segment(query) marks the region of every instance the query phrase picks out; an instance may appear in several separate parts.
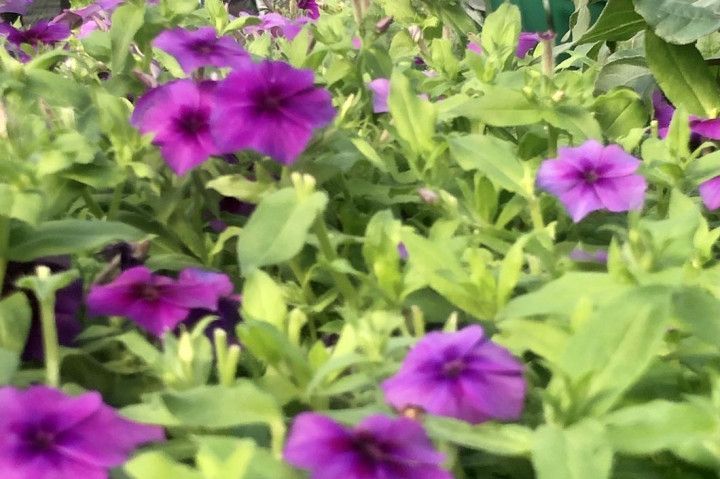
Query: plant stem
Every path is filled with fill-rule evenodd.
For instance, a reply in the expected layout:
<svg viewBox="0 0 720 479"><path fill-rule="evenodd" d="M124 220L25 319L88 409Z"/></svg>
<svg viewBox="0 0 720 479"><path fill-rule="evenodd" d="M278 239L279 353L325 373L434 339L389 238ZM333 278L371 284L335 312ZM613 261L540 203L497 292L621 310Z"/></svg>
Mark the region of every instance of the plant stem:
<svg viewBox="0 0 720 479"><path fill-rule="evenodd" d="M122 198L124 190L124 183L117 187L113 193L113 195L109 209L107 215L108 220L113 220L116 218Z"/></svg>
<svg viewBox="0 0 720 479"><path fill-rule="evenodd" d="M538 232L543 231L545 227L541 209L540 204L539 198L535 197L529 201L529 207L533 229L534 231Z"/></svg>
<svg viewBox="0 0 720 479"><path fill-rule="evenodd" d="M38 298L40 305L40 316L45 360L46 376L46 384L56 388L60 386L60 355L57 330L55 319L55 297L54 294L44 298Z"/></svg>
<svg viewBox="0 0 720 479"><path fill-rule="evenodd" d="M547 158L553 158L557 156L557 148L559 136L559 130L555 127L547 123L548 133L548 147Z"/></svg>
<svg viewBox="0 0 720 479"><path fill-rule="evenodd" d="M104 213L103 211L87 189L86 187L81 190L81 194L86 205L90 211L96 218L100 219L104 217Z"/></svg>
<svg viewBox="0 0 720 479"><path fill-rule="evenodd" d="M336 253L331 244L327 228L324 219L321 215L315 223L313 229L318 239L321 252L327 261L331 263L338 258ZM357 298L354 286L346 276L331 269L330 273L337 287L348 302L353 306L357 306Z"/></svg>

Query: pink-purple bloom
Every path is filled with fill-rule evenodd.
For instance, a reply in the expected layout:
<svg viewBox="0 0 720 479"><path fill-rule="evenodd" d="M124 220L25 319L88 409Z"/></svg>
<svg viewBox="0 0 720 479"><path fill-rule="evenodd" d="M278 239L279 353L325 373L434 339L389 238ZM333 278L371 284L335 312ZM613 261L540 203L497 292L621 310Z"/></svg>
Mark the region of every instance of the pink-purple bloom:
<svg viewBox="0 0 720 479"><path fill-rule="evenodd" d="M484 51L482 47L478 42L470 41L467 45L467 50L476 54L480 55L484 54Z"/></svg>
<svg viewBox="0 0 720 479"><path fill-rule="evenodd" d="M0 34L6 35L9 42L17 46L24 44L30 45L34 47L45 44L52 45L69 37L71 33L69 26L64 23L55 23L42 20L29 27L22 29L18 29L8 24L4 24L0 25Z"/></svg>
<svg viewBox="0 0 720 479"><path fill-rule="evenodd" d="M388 103L388 99L390 87L390 81L386 78L379 78L371 81L367 86L373 94L373 113L383 113L389 111Z"/></svg>
<svg viewBox="0 0 720 479"><path fill-rule="evenodd" d="M425 431L418 422L405 418L392 418L380 415L369 416L356 427L349 429L324 416L314 413L302 413L296 417L284 453L285 460L296 467L309 470L311 479L452 479L450 473L442 468L443 455L435 450Z"/></svg>
<svg viewBox="0 0 720 479"><path fill-rule="evenodd" d="M537 183L539 187L558 197L568 211L574 222L578 222L591 212L604 209L613 212L621 212L638 209L643 205L647 183L643 176L636 174L641 162L617 145L604 146L595 140L589 140L580 146L560 148L557 158L545 160L541 165L537 175Z"/></svg>
<svg viewBox="0 0 720 479"><path fill-rule="evenodd" d="M0 476L4 479L107 479L109 470L123 464L136 448L144 443L164 441L164 433L162 428L135 423L121 417L111 408L104 404L99 393L91 392L75 397L66 396L63 392L44 386L35 386L23 391L12 387L0 387Z"/></svg>
<svg viewBox="0 0 720 479"><path fill-rule="evenodd" d="M316 0L298 0L297 3L299 9L304 10L307 16L313 19L319 18L320 14L320 10Z"/></svg>
<svg viewBox="0 0 720 479"><path fill-rule="evenodd" d="M210 119L213 108L215 83L207 81L197 84L190 80L184 79L170 82L151 90L139 99L131 118L131 123L143 134L154 133L153 144L158 146L165 161L176 174L182 175L204 162L212 155L220 153L210 132Z"/></svg>
<svg viewBox="0 0 720 479"><path fill-rule="evenodd" d="M667 136L670 125L675 112L675 109L665 97L661 91L657 90L653 93L652 99L660 137L664 138ZM690 114L689 121L690 128L693 135L697 140L704 138L715 140L720 140L720 118L716 119L705 119Z"/></svg>
<svg viewBox="0 0 720 479"><path fill-rule="evenodd" d="M294 19L288 18L276 12L269 12L260 16L261 22L259 25L251 25L244 28L244 32L251 34L259 34L267 32L276 37L283 37L289 40L293 40L306 24L313 20L309 17L305 16Z"/></svg>
<svg viewBox="0 0 720 479"><path fill-rule="evenodd" d="M716 176L700 184L699 191L704 204L710 210L715 210L720 208L720 176Z"/></svg>
<svg viewBox="0 0 720 479"><path fill-rule="evenodd" d="M234 67L243 62L251 61L249 55L234 38L226 36L218 36L213 27L203 27L196 30L188 30L181 28L176 28L164 31L155 38L152 45L167 52L175 57L187 75L192 73L195 69L208 66L219 67Z"/></svg>
<svg viewBox="0 0 720 479"><path fill-rule="evenodd" d="M292 164L306 148L314 131L329 124L335 115L329 91L314 86L314 75L312 71L295 69L287 63L276 61L264 61L260 63L247 63L234 70L216 89L217 102L212 114L211 127L214 139L223 152L251 149L266 155L283 164Z"/></svg>
<svg viewBox="0 0 720 479"><path fill-rule="evenodd" d="M1 2L0 3L0 13L13 13L23 15L26 13L29 6L32 2L32 0L6 0Z"/></svg>
<svg viewBox="0 0 720 479"><path fill-rule="evenodd" d="M398 410L414 407L418 407L432 414L457 418L473 423L479 423L491 420L517 420L522 413L526 389L522 364L511 355L509 351L486 338L481 327L474 324L454 333L433 332L428 334L411 349L398 372L381 384L387 402Z"/></svg>
<svg viewBox="0 0 720 479"><path fill-rule="evenodd" d="M125 270L112 282L106 285L97 285L92 288L87 299L89 314L125 316L145 330L158 337L175 327L187 318L191 310L199 308L214 311L218 308L219 300L232 294L233 286L229 279L223 274L191 269L182 270L177 279L155 274L143 265Z"/></svg>
<svg viewBox="0 0 720 479"><path fill-rule="evenodd" d="M534 32L520 32L519 38L518 45L516 49L516 57L520 58L524 58L528 53L536 47L539 42L541 38L539 34Z"/></svg>

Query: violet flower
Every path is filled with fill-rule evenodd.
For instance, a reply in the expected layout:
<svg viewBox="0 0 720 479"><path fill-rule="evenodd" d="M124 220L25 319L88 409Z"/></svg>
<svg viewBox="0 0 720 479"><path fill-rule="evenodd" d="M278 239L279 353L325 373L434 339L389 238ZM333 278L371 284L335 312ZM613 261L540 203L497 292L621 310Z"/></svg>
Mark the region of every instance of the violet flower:
<svg viewBox="0 0 720 479"><path fill-rule="evenodd" d="M211 129L216 142L224 153L245 149L252 149L266 155L285 165L293 163L308 145L314 130L328 125L335 116L330 94L326 89L314 87L314 73L310 70L299 70L282 61L265 61L258 63L248 63L239 67L218 85L216 92L216 106L212 114Z"/></svg>
<svg viewBox="0 0 720 479"><path fill-rule="evenodd" d="M608 250L599 249L594 251L590 251L580 248L574 248L569 254L569 258L575 262L586 263L591 263L606 264L608 260Z"/></svg>
<svg viewBox="0 0 720 479"><path fill-rule="evenodd" d="M519 36L518 46L517 46L515 54L517 58L524 58L529 52L535 48L540 41L541 38L539 34L534 32L521 32Z"/></svg>
<svg viewBox="0 0 720 479"><path fill-rule="evenodd" d="M312 19L316 19L320 17L320 12L319 7L316 0L297 0L297 5L300 10L304 10L306 13L306 15Z"/></svg>
<svg viewBox="0 0 720 479"><path fill-rule="evenodd" d="M0 24L0 34L6 35L9 43L19 47L20 45L27 44L36 47L40 45L52 45L69 37L71 33L69 26L64 23L53 23L45 20L41 20L29 27L24 29L18 29L8 24Z"/></svg>
<svg viewBox="0 0 720 479"><path fill-rule="evenodd" d="M470 41L467 45L466 49L469 51L479 55L483 55L484 51L482 47L479 43L472 41Z"/></svg>
<svg viewBox="0 0 720 479"><path fill-rule="evenodd" d="M196 30L188 30L181 28L176 28L164 31L154 39L153 46L161 49L175 57L186 74L192 73L195 69L206 66L221 67L234 67L243 62L250 61L250 56L235 39L227 36L218 37L214 27L203 27Z"/></svg>
<svg viewBox="0 0 720 479"><path fill-rule="evenodd" d="M111 284L93 286L87 298L88 311L93 315L109 315L126 316L141 328L158 337L162 336L166 331L174 329L178 324L187 318L191 310L197 308L213 310L217 308L220 298L232 294L233 286L226 275L191 269L183 270L177 279L154 274L143 265L123 271Z"/></svg>
<svg viewBox="0 0 720 479"><path fill-rule="evenodd" d="M8 479L79 479L106 479L110 469L122 465L133 450L143 443L164 441L164 435L162 428L135 423L121 417L111 408L104 404L99 393L91 392L75 397L66 396L63 392L44 386L33 386L26 390L20 390L13 387L0 387L0 477Z"/></svg>
<svg viewBox="0 0 720 479"><path fill-rule="evenodd" d="M716 176L700 184L699 191L703 202L709 210L715 210L720 208L720 176Z"/></svg>
<svg viewBox="0 0 720 479"><path fill-rule="evenodd" d="M302 413L296 417L284 451L284 459L292 465L310 471L310 479L453 479L449 472L441 468L444 455L435 450L425 431L419 423L407 418L392 418L380 415L369 416L355 428L349 429L324 416L314 413Z"/></svg>
<svg viewBox="0 0 720 479"><path fill-rule="evenodd" d="M640 160L625 152L619 145L610 145L606 147L594 140L589 140L580 146L560 148L558 158L546 160L542 163L537 175L537 182L539 187L558 197L568 211L574 222L578 222L591 212L604 209L614 212L622 212L642 208L647 186L646 180L636 172L640 165Z"/></svg>
<svg viewBox="0 0 720 479"><path fill-rule="evenodd" d="M480 326L473 325L454 333L433 332L426 335L411 349L398 372L381 384L388 403L399 410L411 407L419 407L432 414L457 418L473 423L479 423L490 420L517 420L522 412L526 389L522 364L505 349L488 340Z"/></svg>
<svg viewBox="0 0 720 479"><path fill-rule="evenodd" d="M665 138L668 133L669 127L675 112L675 109L665 97L661 91L657 90L653 94L652 98L655 115L659 127L658 131L661 138ZM705 119L692 115L689 117L690 128L696 142L704 138L715 140L720 140L720 118L716 119Z"/></svg>
<svg viewBox="0 0 720 479"><path fill-rule="evenodd" d="M0 13L12 13L22 15L26 14L27 10L29 6L32 2L32 0L5 0L0 3Z"/></svg>
<svg viewBox="0 0 720 479"><path fill-rule="evenodd" d="M143 134L154 133L153 144L158 146L165 161L176 174L182 175L204 162L212 155L220 153L210 133L210 118L213 107L215 83L207 81L197 84L190 80L184 79L170 82L149 91L138 100L130 122Z"/></svg>
<svg viewBox="0 0 720 479"><path fill-rule="evenodd" d="M302 29L305 24L309 23L312 19L308 17L301 17L294 19L287 18L280 14L275 12L269 12L260 16L261 22L259 25L251 25L244 28L243 31L249 34L260 34L268 32L275 37L283 37L288 40L292 41Z"/></svg>
<svg viewBox="0 0 720 479"><path fill-rule="evenodd" d="M390 85L389 79L385 78L380 78L373 80L368 84L368 88L373 92L373 113L384 113L389 111L388 100Z"/></svg>

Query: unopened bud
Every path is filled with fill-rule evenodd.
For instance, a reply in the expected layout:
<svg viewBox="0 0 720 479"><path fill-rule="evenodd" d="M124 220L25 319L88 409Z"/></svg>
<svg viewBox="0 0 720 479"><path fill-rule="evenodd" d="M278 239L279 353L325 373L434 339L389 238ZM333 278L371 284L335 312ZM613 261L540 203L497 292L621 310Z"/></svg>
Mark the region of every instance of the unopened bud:
<svg viewBox="0 0 720 479"><path fill-rule="evenodd" d="M385 33L387 31L394 21L394 18L391 16L386 16L378 21L375 26L376 32L379 34Z"/></svg>

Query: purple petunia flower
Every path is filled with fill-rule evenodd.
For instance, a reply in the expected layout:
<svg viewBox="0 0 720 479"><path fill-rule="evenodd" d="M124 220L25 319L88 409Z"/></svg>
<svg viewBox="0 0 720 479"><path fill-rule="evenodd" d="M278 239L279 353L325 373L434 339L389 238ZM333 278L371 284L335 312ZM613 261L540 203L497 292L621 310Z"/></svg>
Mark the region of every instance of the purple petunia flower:
<svg viewBox="0 0 720 479"><path fill-rule="evenodd" d="M373 113L384 113L389 111L388 103L388 99L390 87L390 81L386 78L380 78L373 80L368 84L368 88L373 92Z"/></svg>
<svg viewBox="0 0 720 479"><path fill-rule="evenodd" d="M313 20L305 16L294 19L287 18L276 12L269 12L260 16L261 22L259 25L251 25L244 28L243 31L249 34L260 34L265 32L269 32L275 37L283 37L289 40L293 40L306 24Z"/></svg>
<svg viewBox="0 0 720 479"><path fill-rule="evenodd" d="M505 349L488 340L480 326L474 325L453 333L430 332L414 346L405 359L399 371L381 384L387 401L399 411L409 407L419 407L432 414L453 417L473 423L480 423L491 419L504 420L517 420L522 412L526 388L522 365Z"/></svg>
<svg viewBox="0 0 720 479"><path fill-rule="evenodd" d="M319 18L320 14L320 10L316 0L297 0L298 8L305 11L308 17L315 19Z"/></svg>
<svg viewBox="0 0 720 479"><path fill-rule="evenodd" d="M0 25L0 34L6 35L9 42L17 46L27 44L35 47L43 44L52 45L69 37L71 33L69 26L64 23L54 23L42 20L25 29L18 29L8 24L4 24Z"/></svg>
<svg viewBox="0 0 720 479"><path fill-rule="evenodd" d="M720 208L720 176L716 176L700 184L699 191L704 204L710 210L715 210Z"/></svg>
<svg viewBox="0 0 720 479"><path fill-rule="evenodd" d="M189 30L178 28L167 30L158 35L153 42L153 46L162 49L175 57L185 72L189 74L197 68L206 66L223 67L234 67L243 62L250 61L250 56L240 45L237 41L230 37L224 36L218 37L214 27L203 27L196 30Z"/></svg>
<svg viewBox="0 0 720 479"><path fill-rule="evenodd" d="M539 42L541 38L538 33L530 32L521 32L519 36L518 46L517 46L515 55L519 58L524 58L530 51L536 47Z"/></svg>
<svg viewBox="0 0 720 479"><path fill-rule="evenodd" d="M484 51L482 47L479 43L472 41L470 41L467 45L467 50L474 53L479 55L483 55Z"/></svg>
<svg viewBox="0 0 720 479"><path fill-rule="evenodd" d="M666 138L670 125L675 112L675 109L665 97L661 91L657 90L653 94L652 98L655 115L659 127L658 131L661 138ZM720 140L720 119L705 119L692 115L689 118L689 122L694 141L699 141L703 138L715 140Z"/></svg>
<svg viewBox="0 0 720 479"><path fill-rule="evenodd" d="M12 387L0 387L0 477L7 479L79 479L107 479L109 469L122 465L132 451L142 444L165 440L162 428L135 423L121 417L111 408L104 404L100 395L94 391L73 398L57 390L43 386L35 386L23 391Z"/></svg>
<svg viewBox="0 0 720 479"><path fill-rule="evenodd" d="M211 129L216 142L224 153L244 149L252 149L266 155L284 164L292 164L307 146L315 129L321 128L329 124L335 116L330 94L326 89L314 87L314 73L310 70L299 70L283 62L275 61L264 61L258 64L249 62L238 68L219 84L216 93L217 102L211 120Z"/></svg>
<svg viewBox="0 0 720 479"><path fill-rule="evenodd" d="M215 83L208 81L197 84L190 80L185 79L170 82L151 90L139 99L131 118L131 123L143 134L154 133L153 143L159 147L163 157L171 169L178 175L182 175L204 162L212 155L220 153L210 132L210 119L213 108Z"/></svg>
<svg viewBox="0 0 720 479"><path fill-rule="evenodd" d="M604 209L614 212L621 212L642 208L647 186L646 180L636 172L641 162L617 145L610 145L606 147L594 140L589 140L580 146L572 148L560 148L557 158L544 161L540 167L537 177L538 186L558 197L570 214L574 222L578 222L591 212Z"/></svg>
<svg viewBox="0 0 720 479"><path fill-rule="evenodd" d="M94 315L112 315L125 316L152 334L159 337L167 331L173 329L181 322L187 318L190 310L198 308L215 311L221 297L228 296L233 292L233 285L226 276L222 274L190 269L183 270L177 279L154 274L143 265L123 271L111 284L93 286L87 298L88 311Z"/></svg>
<svg viewBox="0 0 720 479"><path fill-rule="evenodd" d="M435 450L425 431L419 423L407 418L394 418L378 415L368 417L353 429L348 429L328 418L314 413L302 413L296 417L284 452L284 460L296 467L309 470L311 479L452 479L450 473L440 467L444 456Z"/></svg>
<svg viewBox="0 0 720 479"><path fill-rule="evenodd" d="M32 0L6 0L1 2L0 3L0 13L13 13L21 15L25 15L29 6L32 2Z"/></svg>

